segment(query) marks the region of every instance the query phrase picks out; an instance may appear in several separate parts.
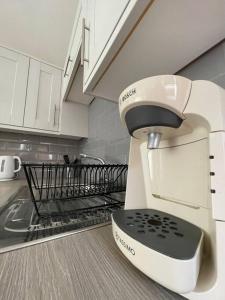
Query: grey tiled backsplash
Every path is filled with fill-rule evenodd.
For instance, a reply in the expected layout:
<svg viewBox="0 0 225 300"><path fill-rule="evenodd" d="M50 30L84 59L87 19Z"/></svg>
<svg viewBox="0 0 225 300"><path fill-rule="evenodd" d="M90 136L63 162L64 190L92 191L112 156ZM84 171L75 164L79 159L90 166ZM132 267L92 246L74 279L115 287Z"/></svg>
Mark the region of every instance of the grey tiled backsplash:
<svg viewBox="0 0 225 300"><path fill-rule="evenodd" d="M0 132L0 155L19 155L22 161L35 162L63 162L63 154L68 154L72 161L78 156L78 150L79 142L74 140L64 139L52 137L33 135L22 134L18 133Z"/></svg>
<svg viewBox="0 0 225 300"><path fill-rule="evenodd" d="M130 137L126 128L121 123L118 107L117 103L112 102L102 99L96 98L89 107L89 139L81 139L79 149L80 153L84 153L95 156L98 156L104 159L109 163L127 163L128 159L128 155L129 147Z"/></svg>

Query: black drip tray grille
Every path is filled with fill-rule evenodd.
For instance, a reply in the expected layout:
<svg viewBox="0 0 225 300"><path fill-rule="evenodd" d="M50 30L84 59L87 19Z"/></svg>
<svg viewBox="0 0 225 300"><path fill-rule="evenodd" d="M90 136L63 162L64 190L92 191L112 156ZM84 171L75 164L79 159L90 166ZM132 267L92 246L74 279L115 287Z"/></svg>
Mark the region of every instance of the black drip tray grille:
<svg viewBox="0 0 225 300"><path fill-rule="evenodd" d="M201 229L194 225L184 220L160 211L151 209L139 209L137 210L124 210L113 213L113 219L117 226L126 233L133 238L146 246L151 248L156 251L171 257L184 260L193 258L194 255L201 239L202 233Z"/></svg>

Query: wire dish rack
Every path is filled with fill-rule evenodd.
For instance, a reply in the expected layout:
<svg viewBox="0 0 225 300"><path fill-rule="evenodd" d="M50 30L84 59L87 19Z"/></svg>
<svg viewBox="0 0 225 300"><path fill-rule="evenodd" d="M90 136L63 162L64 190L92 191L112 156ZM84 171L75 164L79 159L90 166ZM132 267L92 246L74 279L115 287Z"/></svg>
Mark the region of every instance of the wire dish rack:
<svg viewBox="0 0 225 300"><path fill-rule="evenodd" d="M23 165L26 177L31 195L37 215L42 217L71 215L72 214L84 211L89 211L116 207L120 207L123 203L110 196L110 194L125 191L126 189L126 181L128 166L126 165L101 165L55 164L36 164L24 163ZM101 196L105 197L93 197L97 195Z"/></svg>

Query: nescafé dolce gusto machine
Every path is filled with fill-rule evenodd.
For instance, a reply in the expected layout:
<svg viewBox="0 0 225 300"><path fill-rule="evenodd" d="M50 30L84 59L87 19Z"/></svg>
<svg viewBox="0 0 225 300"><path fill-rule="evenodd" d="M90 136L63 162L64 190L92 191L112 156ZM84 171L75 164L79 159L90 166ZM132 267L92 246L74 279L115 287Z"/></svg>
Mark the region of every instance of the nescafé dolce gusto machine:
<svg viewBox="0 0 225 300"><path fill-rule="evenodd" d="M191 81L183 77L171 75L166 75L143 79L129 86L121 95L119 101L121 118L125 123L131 136L125 210L116 212L112 214L113 234L118 247L131 262L135 266L152 279L171 290L181 294L188 299L205 300L225 300L225 294L225 91L214 83L206 81Z"/></svg>

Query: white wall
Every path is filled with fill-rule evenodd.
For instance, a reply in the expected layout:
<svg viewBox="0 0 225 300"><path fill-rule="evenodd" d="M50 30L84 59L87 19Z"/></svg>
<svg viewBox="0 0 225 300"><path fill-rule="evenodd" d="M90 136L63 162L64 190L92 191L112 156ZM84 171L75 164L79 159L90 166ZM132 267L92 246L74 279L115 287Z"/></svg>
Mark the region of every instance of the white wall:
<svg viewBox="0 0 225 300"><path fill-rule="evenodd" d="M77 4L77 0L0 0L0 45L16 49L61 67L63 67L68 46Z"/></svg>

